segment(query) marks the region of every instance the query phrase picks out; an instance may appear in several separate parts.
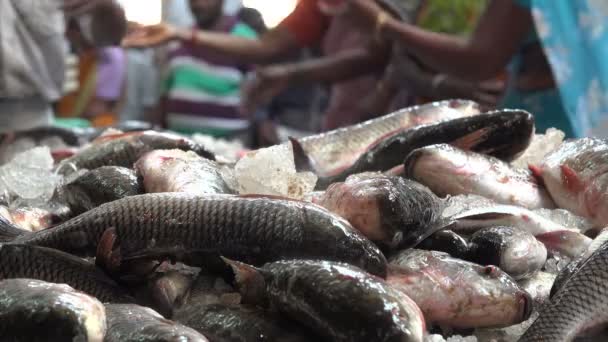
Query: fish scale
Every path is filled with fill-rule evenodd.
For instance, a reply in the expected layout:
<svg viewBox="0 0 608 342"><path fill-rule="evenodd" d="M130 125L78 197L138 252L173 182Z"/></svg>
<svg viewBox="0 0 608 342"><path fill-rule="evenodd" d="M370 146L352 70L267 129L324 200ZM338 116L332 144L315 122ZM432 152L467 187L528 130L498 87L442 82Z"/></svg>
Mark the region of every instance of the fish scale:
<svg viewBox="0 0 608 342"><path fill-rule="evenodd" d="M71 255L50 249L32 246L6 244L0 246L0 257L3 261L0 265L0 279L25 278L37 279L51 282L66 283L78 290L88 293L105 302L124 302L129 300L125 293L120 289L116 283L106 276L92 264Z"/></svg>
<svg viewBox="0 0 608 342"><path fill-rule="evenodd" d="M519 341L523 342L544 341L572 341L582 329L598 326L605 323L607 318L608 296L608 246L606 242L598 251L591 255L580 269L565 283L560 291L555 296L551 303L544 308L539 317L529 328Z"/></svg>
<svg viewBox="0 0 608 342"><path fill-rule="evenodd" d="M246 198L224 195L201 197L187 194L166 193L134 196L105 204L53 228L19 237L14 242L53 248L76 254L93 255L101 238L107 228L114 228L119 242L121 256L127 259L164 256L169 252L180 253L186 251L220 253L234 258L260 263L286 258L309 258L342 261L359 266L375 274L383 276L386 271L386 260L377 247L354 229L348 222L324 209L309 203L266 198ZM254 219L269 214L274 215L274 219Z"/></svg>

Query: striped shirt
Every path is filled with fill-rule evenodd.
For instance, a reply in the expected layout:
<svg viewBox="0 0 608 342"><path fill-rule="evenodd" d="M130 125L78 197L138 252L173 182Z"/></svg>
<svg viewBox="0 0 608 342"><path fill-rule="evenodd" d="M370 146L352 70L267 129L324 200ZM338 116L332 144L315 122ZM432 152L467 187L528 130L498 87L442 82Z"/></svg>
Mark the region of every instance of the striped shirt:
<svg viewBox="0 0 608 342"><path fill-rule="evenodd" d="M167 122L169 129L184 133L203 133L219 137L224 137L232 135L247 128L249 124L248 120L242 118L238 112L238 107L240 103L240 87L247 70L247 66L236 63L226 56L212 52L188 42L183 42L169 54L168 76L164 83L164 92L166 99ZM222 17L213 31L229 33L234 36L255 39L257 34L250 28L232 17Z"/></svg>

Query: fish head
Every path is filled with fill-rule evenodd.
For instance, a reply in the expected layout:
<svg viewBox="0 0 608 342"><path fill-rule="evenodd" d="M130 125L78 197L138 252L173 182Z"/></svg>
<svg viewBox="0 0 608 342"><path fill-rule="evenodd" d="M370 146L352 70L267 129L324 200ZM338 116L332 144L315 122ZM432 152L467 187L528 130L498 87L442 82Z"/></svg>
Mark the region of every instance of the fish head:
<svg viewBox="0 0 608 342"><path fill-rule="evenodd" d="M500 159L510 159L515 157L529 146L535 130L533 115L523 110L499 110L501 111L492 112L463 119L460 123L469 127L469 134L462 137L450 143L464 150L471 150L480 153L489 154Z"/></svg>
<svg viewBox="0 0 608 342"><path fill-rule="evenodd" d="M439 196L453 195L470 193L472 184L471 180L478 174L479 170L472 165L466 152L447 144L439 144L426 147L415 150L407 157L404 163L405 167L405 176L426 185L434 191Z"/></svg>
<svg viewBox="0 0 608 342"><path fill-rule="evenodd" d="M387 262L385 256L376 245L357 230L344 218L319 206L309 206L306 211L307 218L306 223L312 227L325 227L322 235L310 236L305 239L310 242L309 248L313 249L317 248L324 249L318 251L319 255L327 255L328 251L323 246L328 246L328 241L319 241L319 239L330 239L335 247L333 258L337 261L344 262L362 268L370 273L383 278L386 277ZM304 230L312 233L318 230L311 228Z"/></svg>

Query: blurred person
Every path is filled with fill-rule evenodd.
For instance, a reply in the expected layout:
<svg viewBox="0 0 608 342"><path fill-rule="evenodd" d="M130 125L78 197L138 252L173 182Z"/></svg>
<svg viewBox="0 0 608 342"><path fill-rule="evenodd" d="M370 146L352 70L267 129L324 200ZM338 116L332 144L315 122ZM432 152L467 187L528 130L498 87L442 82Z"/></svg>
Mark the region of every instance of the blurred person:
<svg viewBox="0 0 608 342"><path fill-rule="evenodd" d="M158 121L156 109L159 101L159 74L157 68L155 51L152 49L125 49L127 62L124 103L121 108L120 115L120 121L150 121L154 122Z"/></svg>
<svg viewBox="0 0 608 342"><path fill-rule="evenodd" d="M568 104L579 99L579 95L562 93L561 98L557 86L564 87L559 67L555 65L553 54L548 51L552 64L548 62L536 31L529 1L519 0L500 1L494 0L490 2L472 35L469 39L431 32L394 20L371 0L352 0L346 15L370 29L375 29L382 38L397 42L410 54L429 67L443 73L436 76L434 83L438 88L445 78L444 74L456 76L467 80L480 81L495 77L509 64L509 85L502 107L527 109L535 115L537 130L542 131L552 126L562 130L570 137L584 135L585 130L578 115L590 115L578 112L576 107ZM570 2L566 5L559 2L532 0L532 4L539 5L534 12L538 19L548 12L550 8L570 8L584 6L582 2ZM559 12L562 16L553 18L557 20L574 17L579 11L568 12L564 10ZM541 37L548 35L541 23L538 27ZM547 46L547 38L542 38L542 42ZM597 63L590 63L587 67L597 66ZM558 76L558 83L553 79L554 74ZM564 20L571 23L580 20L576 17L574 21ZM570 36L563 31L560 31L561 35Z"/></svg>
<svg viewBox="0 0 608 342"><path fill-rule="evenodd" d="M66 35L70 40L72 49L78 55L78 87L61 98L57 106L57 116L64 118L85 118L91 121L94 126L109 126L118 122L117 105L123 94L126 70L126 64L125 53L121 47L110 47L96 48L83 34L76 20L70 20L67 26Z"/></svg>
<svg viewBox="0 0 608 342"><path fill-rule="evenodd" d="M261 13L257 9L248 7L243 7L237 12L237 17L243 22L248 25L258 33L259 36L267 32L268 28L265 22Z"/></svg>
<svg viewBox="0 0 608 342"><path fill-rule="evenodd" d="M241 117L238 111L240 100L240 85L248 69L248 65L214 52L196 43L196 33L191 40L183 40L173 49L168 54L167 74L162 87L162 105L163 119L168 128L183 133L202 133L218 137L235 137L246 133L249 126L249 121ZM256 32L235 17L223 15L223 0L190 0L190 8L197 24L189 32L195 33L201 30L234 37L248 41L257 38Z"/></svg>
<svg viewBox="0 0 608 342"><path fill-rule="evenodd" d="M0 131L22 130L52 124L53 112L52 106L62 95L64 79L66 74L67 45L65 33L66 21L72 20L78 23L78 28L91 44L100 47L119 44L126 31L126 21L124 11L114 0L41 0L37 1L3 0L0 4Z"/></svg>

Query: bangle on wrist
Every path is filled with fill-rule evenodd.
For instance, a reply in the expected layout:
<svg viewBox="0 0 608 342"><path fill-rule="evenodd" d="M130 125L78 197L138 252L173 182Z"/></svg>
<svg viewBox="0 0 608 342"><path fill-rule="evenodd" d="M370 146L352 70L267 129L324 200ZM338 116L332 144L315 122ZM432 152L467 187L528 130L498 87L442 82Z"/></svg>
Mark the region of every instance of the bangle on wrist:
<svg viewBox="0 0 608 342"><path fill-rule="evenodd" d="M378 42L382 42L383 40L383 31L389 18L389 16L384 12L379 12L376 18L376 23L374 33L374 39Z"/></svg>
<svg viewBox="0 0 608 342"><path fill-rule="evenodd" d="M438 88L445 82L448 76L445 74L441 74L441 73L434 76L431 82L431 89L434 94L437 95Z"/></svg>

